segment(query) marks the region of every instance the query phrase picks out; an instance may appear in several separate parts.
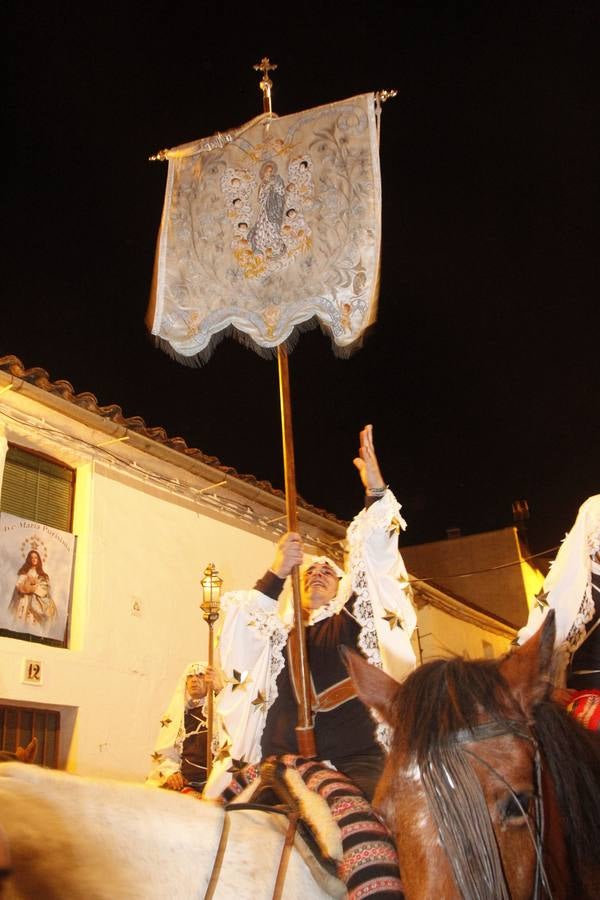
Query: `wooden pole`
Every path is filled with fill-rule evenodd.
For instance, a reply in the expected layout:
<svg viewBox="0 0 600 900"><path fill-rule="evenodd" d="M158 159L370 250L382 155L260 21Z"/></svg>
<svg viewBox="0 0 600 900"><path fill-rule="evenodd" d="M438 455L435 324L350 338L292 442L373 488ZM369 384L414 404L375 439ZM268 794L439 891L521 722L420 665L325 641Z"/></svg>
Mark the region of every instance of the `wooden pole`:
<svg viewBox="0 0 600 900"><path fill-rule="evenodd" d="M212 680L208 688L207 701L207 735L206 758L206 774L207 780L211 773L212 765L213 719L213 714L214 694ZM208 665L211 671L214 671L213 667L214 655L214 640L213 623L209 618L208 623L209 630L208 653Z"/></svg>
<svg viewBox="0 0 600 900"><path fill-rule="evenodd" d="M206 566L202 580L203 601L201 605L203 616L209 628L208 649L208 668L214 674L214 626L218 619L220 611L220 593L222 585L222 580L212 562ZM207 726L207 753L206 760L207 780L211 772L212 766L212 747L214 727L214 692L212 679L207 690L206 712Z"/></svg>
<svg viewBox="0 0 600 900"><path fill-rule="evenodd" d="M294 618L294 629L289 638L295 643L295 654L299 664L300 672L297 701L298 705L298 724L296 728L296 735L299 753L305 757L316 757L316 750L309 689L310 676L301 601L299 568L295 565L290 574L292 583ZM278 365L282 435L287 524L287 531L297 531L297 500L291 405L288 360L286 350L278 345ZM268 72L278 68L265 57L253 68L262 73L260 85L263 96L263 112L272 113L271 89L273 85Z"/></svg>
<svg viewBox="0 0 600 900"><path fill-rule="evenodd" d="M296 565L291 572L295 629L289 639L295 641L296 657L299 661L300 675L298 690L298 724L295 729L299 753L305 757L316 757L316 750L309 690L310 678L301 600L299 569ZM284 470L287 525L287 531L297 531L297 500L296 485L288 360L285 350L280 344L278 348L278 363Z"/></svg>

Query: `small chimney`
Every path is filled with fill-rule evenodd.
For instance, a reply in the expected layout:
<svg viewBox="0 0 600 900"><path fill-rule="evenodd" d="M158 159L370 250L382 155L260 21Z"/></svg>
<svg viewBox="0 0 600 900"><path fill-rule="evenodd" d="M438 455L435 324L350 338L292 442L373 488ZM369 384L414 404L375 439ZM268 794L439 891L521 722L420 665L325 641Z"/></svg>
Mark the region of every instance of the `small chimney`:
<svg viewBox="0 0 600 900"><path fill-rule="evenodd" d="M527 521L529 518L529 509L527 500L522 499L513 501L512 506L513 521L516 523L521 523Z"/></svg>

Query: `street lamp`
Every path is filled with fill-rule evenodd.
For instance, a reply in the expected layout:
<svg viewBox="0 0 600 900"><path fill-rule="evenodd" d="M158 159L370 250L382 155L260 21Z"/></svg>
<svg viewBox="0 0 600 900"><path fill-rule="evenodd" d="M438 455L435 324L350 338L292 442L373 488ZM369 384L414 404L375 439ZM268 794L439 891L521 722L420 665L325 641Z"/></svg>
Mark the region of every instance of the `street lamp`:
<svg viewBox="0 0 600 900"><path fill-rule="evenodd" d="M211 671L214 671L214 635L213 628L219 616L220 610L220 598L223 581L213 563L206 565L201 583L203 595L203 601L200 607L203 613L203 618L207 622L209 630L208 653L208 665ZM207 779L210 774L212 766L213 718L213 686L212 679L208 687L207 702Z"/></svg>

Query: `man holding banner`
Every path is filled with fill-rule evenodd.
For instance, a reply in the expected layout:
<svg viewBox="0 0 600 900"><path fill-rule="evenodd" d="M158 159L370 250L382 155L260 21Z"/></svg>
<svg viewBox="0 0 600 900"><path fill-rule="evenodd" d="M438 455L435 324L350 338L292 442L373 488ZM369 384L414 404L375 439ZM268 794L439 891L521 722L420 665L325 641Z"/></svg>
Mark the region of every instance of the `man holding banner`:
<svg viewBox="0 0 600 900"><path fill-rule="evenodd" d="M341 645L351 646L400 681L416 664L410 639L416 623L405 566L398 550L398 532L405 527L398 502L386 487L378 467L370 424L361 433L360 456L354 460L366 490L366 504L348 529L349 563L346 574L332 561L322 557L311 561L302 572L302 598L311 681L310 687L318 758L327 760L359 786L367 798L371 798L382 767L388 729L376 721L357 698L337 649ZM204 795L215 797L226 787L235 768L271 756L297 752L295 733L298 669L292 642L287 640L293 626L291 605L283 585L293 566L304 562L300 535L288 532L279 542L273 565L252 590L229 593L222 598L223 621L219 642L221 667L226 677L226 686L216 700L222 747Z"/></svg>
<svg viewBox="0 0 600 900"><path fill-rule="evenodd" d="M288 534L280 541L272 569L251 589L223 597L224 618L220 638L221 666L228 680L215 703L221 743L203 796L215 797L228 787L232 774L248 770L268 754L284 755L287 767L296 767L306 785L326 799L344 835L343 880L361 885L360 896L402 891L392 839L368 805L382 766L388 728L373 719L354 694L336 647L349 644L399 680L416 664L410 640L416 622L406 570L397 548L397 534L405 526L397 501L383 482L373 447L371 425L363 429L357 467L366 490L367 502L348 530L349 566L343 574L331 560L313 560L300 586L297 566L304 558L297 523L295 473L287 347L298 326L318 322L331 337L336 353L345 357L359 347L366 329L376 321L381 243L381 185L378 148L381 105L395 91L365 94L279 118L271 110L270 61L266 58L253 68L262 72L263 114L242 126L152 156L170 161L147 323L159 346L184 364L204 361L225 329L260 352L277 351ZM338 789L329 786L332 769L294 755L328 760L337 767ZM283 586L289 574L292 588L292 601ZM348 830L341 823L344 815L353 818ZM344 796L334 811L332 796Z"/></svg>

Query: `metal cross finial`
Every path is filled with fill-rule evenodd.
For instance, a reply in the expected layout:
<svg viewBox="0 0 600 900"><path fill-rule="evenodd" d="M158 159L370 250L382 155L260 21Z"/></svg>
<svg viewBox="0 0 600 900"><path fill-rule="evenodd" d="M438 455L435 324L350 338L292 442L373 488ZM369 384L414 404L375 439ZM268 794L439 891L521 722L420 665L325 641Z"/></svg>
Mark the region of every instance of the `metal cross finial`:
<svg viewBox="0 0 600 900"><path fill-rule="evenodd" d="M271 95L272 81L269 76L268 72L277 68L277 64L271 64L268 57L263 57L260 63L253 66L256 71L262 72L262 78L259 85L263 93L263 112L272 112L271 101Z"/></svg>
<svg viewBox="0 0 600 900"><path fill-rule="evenodd" d="M257 71L261 71L266 81L270 81L268 74L268 72L277 68L277 64L271 64L268 57L264 57L259 64L256 64L252 67Z"/></svg>
<svg viewBox="0 0 600 900"><path fill-rule="evenodd" d="M383 104L389 99L397 96L397 89L391 89L387 90L385 89L380 91L376 95L377 99Z"/></svg>

